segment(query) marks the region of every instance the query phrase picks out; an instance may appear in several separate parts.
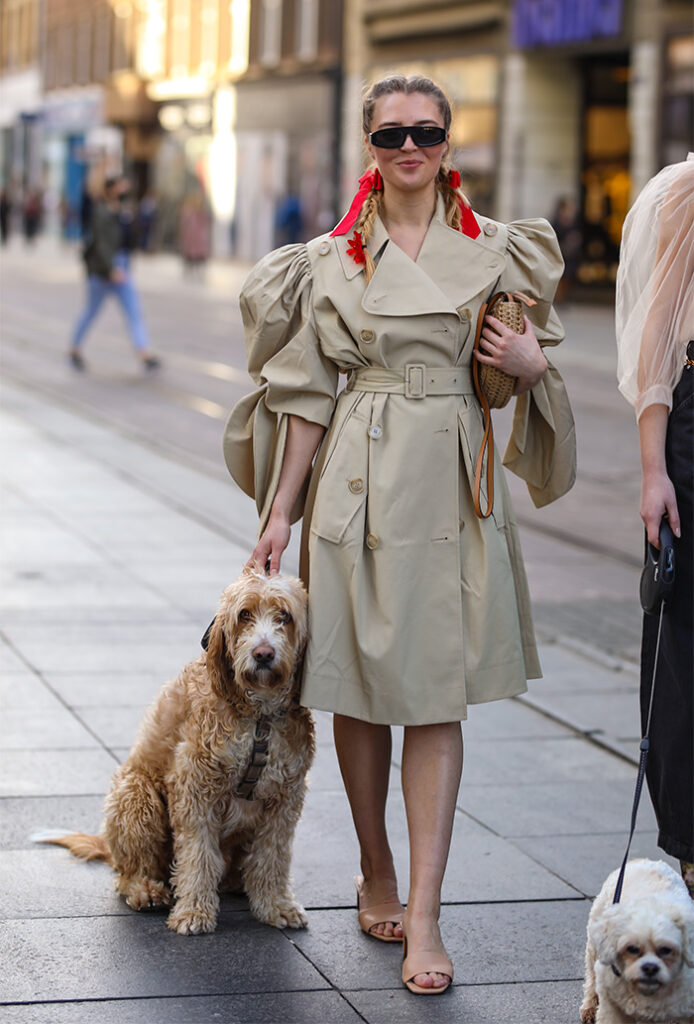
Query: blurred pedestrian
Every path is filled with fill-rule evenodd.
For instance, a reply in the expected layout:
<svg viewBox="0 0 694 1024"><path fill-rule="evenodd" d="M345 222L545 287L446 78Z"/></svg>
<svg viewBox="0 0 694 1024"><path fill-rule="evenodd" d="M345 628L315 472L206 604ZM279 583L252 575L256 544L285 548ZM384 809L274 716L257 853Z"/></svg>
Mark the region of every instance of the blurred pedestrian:
<svg viewBox="0 0 694 1024"><path fill-rule="evenodd" d="M566 299L575 282L581 254L582 244L582 235L578 215L578 207L576 201L569 197L561 197L558 201L551 222L558 240L564 263L564 272L560 281L555 299L555 303L563 303Z"/></svg>
<svg viewBox="0 0 694 1024"><path fill-rule="evenodd" d="M487 316L478 360L513 375L518 398L506 462L528 481L536 504L547 504L573 484L575 460L571 415L563 384L540 347L562 341L563 329L551 306L562 263L554 232L544 219L502 224L472 212L450 160L451 105L439 86L425 77L394 75L372 85L363 104L364 141L372 162L343 221L328 235L273 251L251 271L240 296L251 373L260 388L233 409L224 435L227 464L238 484L255 498L262 522L251 562L275 574L290 538L290 523L304 513L302 573L310 586L311 628L300 693L303 706L332 711L337 754L361 850L362 877L356 878L359 927L378 941L404 942L401 980L414 994L442 993L454 976L439 929L440 900L462 767L462 722L469 706L524 693L527 679L541 675L531 621L528 588L500 457L495 455L495 481L479 501L474 457L484 446L483 412L473 385L474 328L484 301L497 289L522 292L536 298L520 334ZM401 904L386 820L393 725L404 725L402 775L410 848L410 884L406 911ZM346 387L337 395L339 371L349 374Z"/></svg>
<svg viewBox="0 0 694 1024"><path fill-rule="evenodd" d="M142 197L138 206L138 238L140 251L151 252L153 248L158 209L158 203L156 193L153 189L148 189Z"/></svg>
<svg viewBox="0 0 694 1024"><path fill-rule="evenodd" d="M210 215L202 189L197 189L184 198L179 219L179 247L184 263L184 267L187 271L201 273L210 255Z"/></svg>
<svg viewBox="0 0 694 1024"><path fill-rule="evenodd" d="M294 193L289 193L278 205L276 216L276 239L278 246L297 243L301 240L303 225L303 214L300 196Z"/></svg>
<svg viewBox="0 0 694 1024"><path fill-rule="evenodd" d="M83 186L80 198L79 218L81 238L86 239L90 231L92 212L94 203L89 186L85 183Z"/></svg>
<svg viewBox="0 0 694 1024"><path fill-rule="evenodd" d="M653 702L647 779L659 829L658 846L680 862L683 876L694 898L694 476L694 152L686 161L666 167L645 186L625 220L617 280L616 325L619 389L636 410L642 465L641 512L648 542L658 549L660 520L666 515L675 537L675 586L664 607ZM658 631L658 617L644 614L641 659L641 725L646 728Z"/></svg>
<svg viewBox="0 0 694 1024"><path fill-rule="evenodd" d="M42 214L42 198L40 193L37 189L31 188L26 191L23 206L23 215L22 219L24 236L26 241L31 244L34 240L40 229Z"/></svg>
<svg viewBox="0 0 694 1024"><path fill-rule="evenodd" d="M85 337L107 296L112 295L118 300L124 312L135 351L144 368L150 370L159 366L160 360L151 350L138 295L130 271L131 218L122 218L122 207L128 200L130 191L129 182L125 177L112 177L105 182L103 201L95 203L92 210L91 222L84 248L84 257L87 273L87 303L75 326L69 357L74 369L83 370L85 365L82 349Z"/></svg>
<svg viewBox="0 0 694 1024"><path fill-rule="evenodd" d="M0 244L5 245L8 239L9 235L12 206L8 188L3 188L0 192Z"/></svg>

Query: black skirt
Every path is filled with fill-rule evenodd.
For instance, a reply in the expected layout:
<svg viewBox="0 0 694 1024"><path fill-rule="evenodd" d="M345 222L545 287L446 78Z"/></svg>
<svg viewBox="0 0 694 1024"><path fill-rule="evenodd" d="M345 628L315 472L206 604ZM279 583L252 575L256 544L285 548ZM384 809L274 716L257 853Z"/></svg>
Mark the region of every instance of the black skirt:
<svg viewBox="0 0 694 1024"><path fill-rule="evenodd" d="M675 541L676 575L674 590L664 610L650 734L650 746L647 769L647 781L659 828L658 844L669 856L694 863L694 546L693 542L694 522L693 494L694 486L694 367L686 366L673 395L673 406L668 422L666 441L666 460L668 473L675 489L681 524L681 538ZM641 721L645 732L651 687L659 616L644 614L641 657Z"/></svg>

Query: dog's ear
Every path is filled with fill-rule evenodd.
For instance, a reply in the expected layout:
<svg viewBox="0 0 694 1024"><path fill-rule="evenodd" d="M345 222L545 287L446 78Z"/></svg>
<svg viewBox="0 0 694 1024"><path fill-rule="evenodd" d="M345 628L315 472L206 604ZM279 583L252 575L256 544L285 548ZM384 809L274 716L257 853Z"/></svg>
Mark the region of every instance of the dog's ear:
<svg viewBox="0 0 694 1024"><path fill-rule="evenodd" d="M622 915L621 905L613 905L604 910L602 914L589 921L588 930L589 936L596 950L600 962L608 965L613 962L617 954L618 936L620 931L618 922Z"/></svg>
<svg viewBox="0 0 694 1024"><path fill-rule="evenodd" d="M232 661L227 646L223 628L223 617L218 615L210 627L207 646L206 665L208 675L212 689L216 696L223 700L229 700L235 691L235 679Z"/></svg>
<svg viewBox="0 0 694 1024"><path fill-rule="evenodd" d="M682 912L678 907L672 915L674 921L681 930L682 938L682 955L684 963L690 967L694 967L694 909L690 912Z"/></svg>

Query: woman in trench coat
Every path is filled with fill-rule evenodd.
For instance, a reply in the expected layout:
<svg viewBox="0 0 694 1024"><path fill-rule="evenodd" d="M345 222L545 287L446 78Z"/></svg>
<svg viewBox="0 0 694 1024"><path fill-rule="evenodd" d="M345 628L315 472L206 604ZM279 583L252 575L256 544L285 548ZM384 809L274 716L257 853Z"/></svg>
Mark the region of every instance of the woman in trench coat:
<svg viewBox="0 0 694 1024"><path fill-rule="evenodd" d="M301 698L303 705L333 712L336 749L360 844L362 876L356 880L360 926L373 938L406 943L401 979L413 993L438 994L450 985L454 974L438 929L441 890L462 766L461 723L469 705L519 694L540 671L516 524L497 455L492 514L484 519L475 514L473 487L475 461L483 436L483 416L470 379L474 334L480 305L497 289L523 292L537 300L522 336L489 317L480 358L518 377L514 428L503 462L526 480L535 503L542 506L571 488L575 470L573 420L561 379L542 351L563 339L562 327L550 304L563 267L554 232L544 219L505 225L473 213L446 163L451 112L444 93L427 78L392 76L373 86L364 101L365 142L376 167L365 175L350 211L332 234L272 252L253 269L241 294L250 372L259 388L234 408L225 431L225 458L235 481L258 502L260 538L251 558L276 573L294 521L303 514L302 575L309 587L311 624ZM410 837L410 887L406 913L400 903L385 822L392 725L404 725L402 780ZM339 374L347 374L346 385L336 398Z"/></svg>

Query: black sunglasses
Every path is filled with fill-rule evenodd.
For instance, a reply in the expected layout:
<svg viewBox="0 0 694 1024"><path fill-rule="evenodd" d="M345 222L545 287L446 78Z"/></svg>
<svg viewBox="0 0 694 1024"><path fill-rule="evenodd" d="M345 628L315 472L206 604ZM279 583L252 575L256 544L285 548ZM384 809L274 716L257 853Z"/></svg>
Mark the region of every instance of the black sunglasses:
<svg viewBox="0 0 694 1024"><path fill-rule="evenodd" d="M417 147L424 148L442 144L446 139L446 129L438 126L419 125L415 126L397 126L384 128L369 134L369 140L372 145L381 148L393 149L402 147L408 135Z"/></svg>

